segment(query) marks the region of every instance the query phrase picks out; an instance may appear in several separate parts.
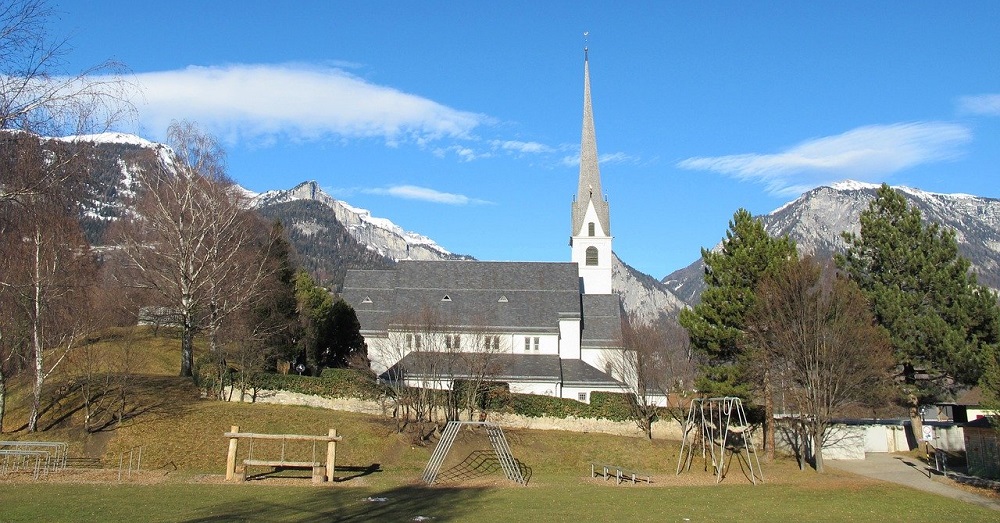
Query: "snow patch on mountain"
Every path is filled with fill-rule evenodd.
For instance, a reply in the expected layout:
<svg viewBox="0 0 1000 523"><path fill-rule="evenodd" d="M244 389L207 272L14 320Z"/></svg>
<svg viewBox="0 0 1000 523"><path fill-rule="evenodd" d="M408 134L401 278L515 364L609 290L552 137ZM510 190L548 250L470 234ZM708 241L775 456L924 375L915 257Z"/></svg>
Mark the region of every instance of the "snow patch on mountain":
<svg viewBox="0 0 1000 523"><path fill-rule="evenodd" d="M438 260L464 258L463 256L455 255L441 247L428 237L412 232L406 231L386 218L373 217L370 211L352 206L342 201L335 199L323 191L315 181L308 181L286 191L269 191L256 196L251 204L255 207L260 207L298 200L312 200L320 202L330 209L338 221L345 226L351 236L371 250L394 260Z"/></svg>
<svg viewBox="0 0 1000 523"><path fill-rule="evenodd" d="M107 132L105 133L82 135L73 135L61 137L48 137L47 139L66 142L86 142L98 144L126 144L149 148L165 147L161 144L157 143L145 139L135 135L116 132Z"/></svg>

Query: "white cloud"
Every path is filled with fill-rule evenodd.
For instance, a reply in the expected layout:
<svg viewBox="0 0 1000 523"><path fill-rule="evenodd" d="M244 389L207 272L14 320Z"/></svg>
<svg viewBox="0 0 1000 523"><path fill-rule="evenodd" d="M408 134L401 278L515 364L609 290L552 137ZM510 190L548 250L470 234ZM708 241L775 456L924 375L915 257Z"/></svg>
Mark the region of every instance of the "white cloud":
<svg viewBox="0 0 1000 523"><path fill-rule="evenodd" d="M887 175L921 164L957 158L961 153L960 146L971 140L972 134L965 126L941 122L914 122L885 125L876 125L860 127L838 135L809 140L776 154L762 154L754 153L713 157L696 157L685 159L677 164L680 168L711 171L765 184L769 192L780 195L795 195L812 188L847 178L863 181L880 181Z"/></svg>
<svg viewBox="0 0 1000 523"><path fill-rule="evenodd" d="M536 142L528 142L513 140L494 140L490 142L493 148L515 153L534 154L549 153L554 152L554 149L544 144Z"/></svg>
<svg viewBox="0 0 1000 523"><path fill-rule="evenodd" d="M404 199L415 200L452 205L487 204L491 202L483 200L476 199L463 195L443 192L428 188L410 185L401 185L383 188L362 189L364 193L395 197Z"/></svg>
<svg viewBox="0 0 1000 523"><path fill-rule="evenodd" d="M984 95L964 96L959 98L958 102L960 110L964 113L968 113L981 115L1000 116L1000 94L982 94Z"/></svg>
<svg viewBox="0 0 1000 523"><path fill-rule="evenodd" d="M296 65L266 65L240 64L214 67L190 67L180 70L136 74L136 80L143 92L138 107L141 123L152 133L162 135L171 120L185 119L198 122L201 127L229 142L246 141L266 143L282 138L295 140L381 138L391 147L408 140L421 145L443 138L466 139L479 126L490 120L484 115L454 109L428 99L389 87L374 84L339 68Z"/></svg>

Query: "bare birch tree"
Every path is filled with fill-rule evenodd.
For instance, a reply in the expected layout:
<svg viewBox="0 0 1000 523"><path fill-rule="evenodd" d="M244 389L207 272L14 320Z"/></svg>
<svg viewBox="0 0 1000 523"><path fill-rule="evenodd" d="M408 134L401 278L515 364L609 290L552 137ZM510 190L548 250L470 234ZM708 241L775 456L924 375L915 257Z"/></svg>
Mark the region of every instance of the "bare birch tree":
<svg viewBox="0 0 1000 523"><path fill-rule="evenodd" d="M162 300L161 304L174 308L182 321L180 376L192 376L194 365L193 337L201 329L208 328L213 353L220 353L217 336L222 323L230 314L252 303L268 273L265 249L261 249L261 224L253 218L240 191L226 176L223 150L216 140L188 122L174 122L167 135L177 161L156 171L137 175L143 189L136 206L134 219L122 225L118 235L123 260L120 280L125 284L151 290Z"/></svg>
<svg viewBox="0 0 1000 523"><path fill-rule="evenodd" d="M0 292L8 294L21 313L13 318L26 332L20 337L27 342L22 347L33 361L32 406L27 429L35 432L41 407L42 391L45 380L75 346L78 338L89 328L87 311L74 311L78 307L89 306L90 292L96 279L96 264L82 233L78 216L78 194L86 173L85 159L79 155L64 160L45 148L40 140L30 135L24 135L15 140L4 140L0 146L0 163L7 173L26 181L53 178L65 179L65 184L48 187L45 192L23 192L16 198L0 199L0 237L4 239L0 260Z"/></svg>

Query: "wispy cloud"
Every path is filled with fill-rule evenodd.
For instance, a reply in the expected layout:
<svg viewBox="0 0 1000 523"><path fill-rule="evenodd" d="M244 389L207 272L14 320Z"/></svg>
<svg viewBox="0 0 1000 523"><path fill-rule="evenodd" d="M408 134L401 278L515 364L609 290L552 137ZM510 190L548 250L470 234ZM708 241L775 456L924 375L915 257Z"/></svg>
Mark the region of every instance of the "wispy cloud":
<svg viewBox="0 0 1000 523"><path fill-rule="evenodd" d="M1000 94L981 94L983 95L964 96L959 98L958 103L960 112L971 114L995 116L1000 116Z"/></svg>
<svg viewBox="0 0 1000 523"><path fill-rule="evenodd" d="M452 153L464 162L468 162L479 159L491 157L492 155L487 152L479 152L472 148L464 145L455 145L434 148L433 153L436 157L443 158Z"/></svg>
<svg viewBox="0 0 1000 523"><path fill-rule="evenodd" d="M405 199L452 205L489 204L490 202L484 200L476 199L463 195L438 191L434 189L410 185L400 185L384 188L377 188L363 189L362 192L372 194L381 195Z"/></svg>
<svg viewBox="0 0 1000 523"><path fill-rule="evenodd" d="M265 143L279 139L299 140L381 138L390 146L409 141L423 145L442 138L465 139L479 126L490 121L485 115L455 109L426 98L370 82L337 67L318 67L294 64L276 65L239 64L214 67L190 67L179 70L136 74L136 80L142 91L138 106L140 122L152 133L161 136L172 119L186 119L198 122L200 126L229 142L247 141Z"/></svg>
<svg viewBox="0 0 1000 523"><path fill-rule="evenodd" d="M942 122L914 122L886 125L876 125L860 127L838 135L809 140L774 154L753 153L713 157L694 157L683 160L676 165L685 169L711 171L765 184L769 193L780 195L795 195L815 187L848 178L874 182L882 180L885 176L917 165L956 158L962 154L960 146L972 140L971 132L964 126Z"/></svg>
<svg viewBox="0 0 1000 523"><path fill-rule="evenodd" d="M525 154L539 154L550 153L556 151L552 147L538 142L528 142L513 140L492 140L490 143L493 148L509 152Z"/></svg>
<svg viewBox="0 0 1000 523"><path fill-rule="evenodd" d="M599 164L640 164L640 157L620 152L615 153L611 153L599 154L598 159ZM564 156L560 162L563 165L569 167L579 166L580 160L579 151L574 155Z"/></svg>

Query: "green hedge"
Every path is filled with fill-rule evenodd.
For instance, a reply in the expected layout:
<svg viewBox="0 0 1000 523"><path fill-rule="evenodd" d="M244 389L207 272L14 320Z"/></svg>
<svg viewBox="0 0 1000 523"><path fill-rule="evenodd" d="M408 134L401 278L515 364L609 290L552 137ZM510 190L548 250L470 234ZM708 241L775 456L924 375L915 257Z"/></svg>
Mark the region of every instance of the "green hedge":
<svg viewBox="0 0 1000 523"><path fill-rule="evenodd" d="M595 391L590 394L591 404L582 403L571 399L525 394L511 394L509 405L509 412L530 417L539 417L546 416L560 418L572 417L584 418L607 419L613 421L625 421L631 419L630 403L632 396L628 394Z"/></svg>
<svg viewBox="0 0 1000 523"><path fill-rule="evenodd" d="M321 377L303 376L292 374L287 375L267 373L258 373L249 381L259 389L278 390L329 397L352 398L370 400L375 400L384 395L383 390L368 373L351 369L330 369L323 370Z"/></svg>

